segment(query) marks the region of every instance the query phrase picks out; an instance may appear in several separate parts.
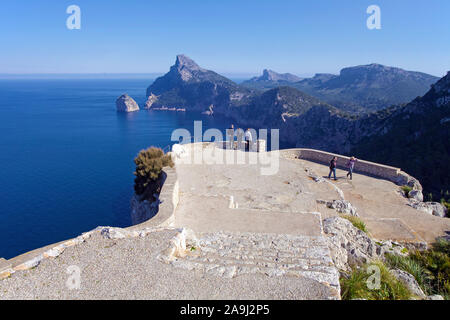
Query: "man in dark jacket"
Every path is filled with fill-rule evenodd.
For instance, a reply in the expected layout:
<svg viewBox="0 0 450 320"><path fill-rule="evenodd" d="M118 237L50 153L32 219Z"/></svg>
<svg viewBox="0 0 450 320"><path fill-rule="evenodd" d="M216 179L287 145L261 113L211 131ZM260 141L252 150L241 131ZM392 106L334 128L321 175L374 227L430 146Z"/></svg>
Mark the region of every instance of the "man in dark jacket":
<svg viewBox="0 0 450 320"><path fill-rule="evenodd" d="M331 177L332 172L334 176L334 180L337 180L336 175L337 159L337 157L333 157L331 161L330 162L330 171L328 176L329 180Z"/></svg>

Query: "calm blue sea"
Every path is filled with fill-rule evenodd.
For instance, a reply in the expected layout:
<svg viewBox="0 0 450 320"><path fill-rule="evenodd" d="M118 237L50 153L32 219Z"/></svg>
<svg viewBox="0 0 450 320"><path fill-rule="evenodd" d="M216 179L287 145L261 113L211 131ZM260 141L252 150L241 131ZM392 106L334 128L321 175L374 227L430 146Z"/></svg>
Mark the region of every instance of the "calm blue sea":
<svg viewBox="0 0 450 320"><path fill-rule="evenodd" d="M115 109L115 100L121 94L126 92L141 104L145 99L145 89L153 81L142 79L66 80L0 80L0 257L9 258L39 247L76 236L100 225L123 227L131 225L129 202L133 192L134 166L133 159L141 149L151 146L165 147L171 143L170 138L173 128L186 128L193 132L193 120L203 120L204 129L211 127L223 129L229 126L228 120L187 113L156 111L143 111L127 114L118 114Z"/></svg>

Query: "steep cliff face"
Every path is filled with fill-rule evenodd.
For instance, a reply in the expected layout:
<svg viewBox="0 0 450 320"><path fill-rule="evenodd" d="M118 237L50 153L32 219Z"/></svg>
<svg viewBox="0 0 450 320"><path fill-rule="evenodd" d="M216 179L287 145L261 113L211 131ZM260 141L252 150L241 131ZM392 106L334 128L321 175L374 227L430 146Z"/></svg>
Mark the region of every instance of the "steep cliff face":
<svg viewBox="0 0 450 320"><path fill-rule="evenodd" d="M405 106L377 113L362 120L360 124L377 123L376 130L372 130L370 135L366 136L352 148L352 152L366 159L398 166L419 179L426 190L431 191L437 194L443 191L450 190L450 173L448 169L450 160L450 72L440 80L422 97L414 100Z"/></svg>
<svg viewBox="0 0 450 320"><path fill-rule="evenodd" d="M178 55L175 64L171 67L169 72L155 81L147 90L147 96L157 96L153 100L150 107L186 108L187 111L196 111L200 112L211 111L210 106L214 113L226 114L231 105L238 105L245 102L246 99L252 95L251 91L241 87L232 81L212 71L207 70L200 67L191 59L183 55Z"/></svg>
<svg viewBox="0 0 450 320"><path fill-rule="evenodd" d="M245 125L259 128L276 129L280 129L280 140L284 143L292 146L303 147L314 147L332 151L338 151L333 146L337 144L341 152L343 144L347 143L347 137L346 133L354 126L352 119L349 115L319 100L291 87L278 87L253 98L249 103L236 109L236 111L233 115L237 122Z"/></svg>

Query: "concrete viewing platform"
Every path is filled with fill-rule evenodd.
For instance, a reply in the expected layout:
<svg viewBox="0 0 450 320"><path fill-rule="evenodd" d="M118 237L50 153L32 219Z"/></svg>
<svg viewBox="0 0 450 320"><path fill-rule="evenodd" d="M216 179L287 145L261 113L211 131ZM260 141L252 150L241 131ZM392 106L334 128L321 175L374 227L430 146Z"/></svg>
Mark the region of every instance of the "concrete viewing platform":
<svg viewBox="0 0 450 320"><path fill-rule="evenodd" d="M346 179L346 171L337 170L338 181L327 180L328 166L299 157L296 150L276 152L247 152L217 148L213 143L187 145L175 157L175 170L169 172L169 184L163 188L159 213L154 218L127 229L101 227L84 235L75 245L60 247L58 254L47 256L36 264L14 269L9 265L10 274L0 281L0 298L53 299L72 299L340 299L339 270L333 261L327 236L323 229L323 219L341 215L322 203L337 200L349 201L366 225L371 236L378 240L390 240L410 244L432 242L450 230L450 219L436 217L408 206L408 200L401 194L399 185L393 182L400 169L386 167L386 171L366 165L375 174L379 169L385 177L355 173L352 180ZM70 276L66 271L70 265L80 269L80 286L72 289L67 283ZM0 261L5 267L9 261Z"/></svg>

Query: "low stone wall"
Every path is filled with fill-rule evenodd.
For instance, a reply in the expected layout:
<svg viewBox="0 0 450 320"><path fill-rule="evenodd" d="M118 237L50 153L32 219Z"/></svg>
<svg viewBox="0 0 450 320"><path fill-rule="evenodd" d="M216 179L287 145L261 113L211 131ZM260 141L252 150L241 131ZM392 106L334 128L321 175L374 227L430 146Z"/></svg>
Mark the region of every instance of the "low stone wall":
<svg viewBox="0 0 450 320"><path fill-rule="evenodd" d="M385 179L393 182L399 185L408 185L418 190L423 190L418 180L402 171L398 168L359 159L355 165L354 172ZM302 159L323 164L328 166L332 158L335 156L337 157L337 167L340 169L347 170L346 164L350 158L342 155L327 152L313 149L304 149L299 148L295 149L280 150L280 154L285 157Z"/></svg>

